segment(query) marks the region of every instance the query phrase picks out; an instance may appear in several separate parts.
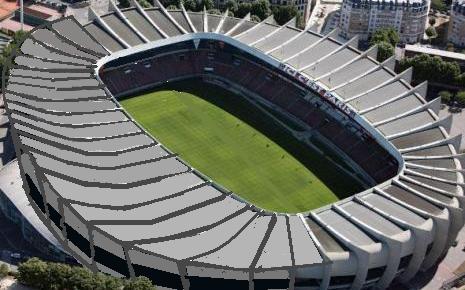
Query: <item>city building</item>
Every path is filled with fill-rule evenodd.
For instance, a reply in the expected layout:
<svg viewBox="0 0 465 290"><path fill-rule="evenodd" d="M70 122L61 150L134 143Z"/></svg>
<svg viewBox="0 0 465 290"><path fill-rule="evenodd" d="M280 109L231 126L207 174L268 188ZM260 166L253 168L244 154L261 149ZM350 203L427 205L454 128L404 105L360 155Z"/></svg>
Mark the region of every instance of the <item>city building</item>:
<svg viewBox="0 0 465 290"><path fill-rule="evenodd" d="M43 2L37 1L37 3L26 3L24 9L24 23L25 24L21 25L20 18L20 11L19 6L16 6L14 10L10 11L10 14L2 18L0 17L0 30L7 34L11 35L20 30L29 31L34 27L45 23L51 21L58 19L64 16L68 5L48 2Z"/></svg>
<svg viewBox="0 0 465 290"><path fill-rule="evenodd" d="M427 19L430 3L430 1L424 0L374 1L370 0L366 1L362 0L344 0L341 9L341 17L339 23L341 30L341 36L347 38L351 38L356 35L360 35L360 39L366 40L378 29L388 27L393 27L400 35L401 42L408 43L414 43L420 41L423 37L426 27Z"/></svg>
<svg viewBox="0 0 465 290"><path fill-rule="evenodd" d="M465 0L455 0L452 4L450 12L450 19L448 33L448 41L453 43L455 45L461 47L465 47Z"/></svg>

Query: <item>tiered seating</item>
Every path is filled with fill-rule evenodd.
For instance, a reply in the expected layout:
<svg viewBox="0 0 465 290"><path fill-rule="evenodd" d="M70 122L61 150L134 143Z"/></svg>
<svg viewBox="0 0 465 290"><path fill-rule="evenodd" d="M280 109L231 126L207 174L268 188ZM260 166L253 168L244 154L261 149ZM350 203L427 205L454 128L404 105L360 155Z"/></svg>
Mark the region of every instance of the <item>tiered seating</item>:
<svg viewBox="0 0 465 290"><path fill-rule="evenodd" d="M320 133L327 138L327 139L332 140L344 130L344 129L337 121L333 121L331 120L327 121L325 120L326 125L325 123L324 125L319 127L318 129L319 133ZM339 144L334 144L337 145Z"/></svg>
<svg viewBox="0 0 465 290"><path fill-rule="evenodd" d="M342 131L339 135L334 137L334 143L339 144L340 144L341 147L349 149L349 150L358 143L360 142L360 138L346 128L346 129Z"/></svg>
<svg viewBox="0 0 465 290"><path fill-rule="evenodd" d="M324 120L326 116L326 114L322 111L316 108L314 108L306 117L304 120L305 124L306 122L310 127L315 128L319 126Z"/></svg>
<svg viewBox="0 0 465 290"><path fill-rule="evenodd" d="M377 181L395 174L397 169L397 165L393 158L373 140L362 140L359 133L354 133L343 124L327 114L321 107L310 104L302 98L304 94L301 89L279 77L272 70L265 68L242 56L238 57L220 50L213 50L209 48L204 48L182 53L176 52L139 63L133 64L105 72L101 74L112 92L116 94L181 76L190 75L200 75L205 73L204 68L209 67L213 68L213 74L221 76L244 87L285 110L314 129L348 155L355 162ZM389 170L380 171L380 168L390 163ZM363 132L362 127L351 123L358 131Z"/></svg>
<svg viewBox="0 0 465 290"><path fill-rule="evenodd" d="M293 104L288 107L288 111L293 115L302 120L306 119L305 118L313 109L312 105L306 101L302 99L297 99Z"/></svg>

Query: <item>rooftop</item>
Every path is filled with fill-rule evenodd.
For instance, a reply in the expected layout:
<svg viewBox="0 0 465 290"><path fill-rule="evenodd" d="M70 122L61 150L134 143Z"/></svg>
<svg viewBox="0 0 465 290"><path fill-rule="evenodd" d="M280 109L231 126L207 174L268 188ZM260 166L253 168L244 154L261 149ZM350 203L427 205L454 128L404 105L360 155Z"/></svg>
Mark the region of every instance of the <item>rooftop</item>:
<svg viewBox="0 0 465 290"><path fill-rule="evenodd" d="M418 53L422 53L437 56L453 59L455 59L461 61L465 61L465 55L464 53L460 53L452 52L444 50L426 47L425 46L411 45L407 44L405 47L405 51L409 51ZM465 3L465 1L462 2Z"/></svg>

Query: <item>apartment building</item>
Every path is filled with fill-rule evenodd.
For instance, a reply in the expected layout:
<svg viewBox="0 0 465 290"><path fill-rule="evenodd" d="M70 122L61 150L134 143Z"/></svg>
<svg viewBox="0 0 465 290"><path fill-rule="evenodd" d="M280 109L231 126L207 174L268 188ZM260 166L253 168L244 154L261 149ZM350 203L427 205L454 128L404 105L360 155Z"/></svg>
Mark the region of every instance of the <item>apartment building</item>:
<svg viewBox="0 0 465 290"><path fill-rule="evenodd" d="M457 0L453 2L451 8L450 19L448 33L448 40L457 46L465 47L465 0Z"/></svg>
<svg viewBox="0 0 465 290"><path fill-rule="evenodd" d="M341 36L348 38L358 35L364 40L368 39L372 33L381 28L388 27L392 27L396 29L400 36L401 42L408 43L414 43L420 41L425 31L430 1L424 0L407 0L385 1L363 0L344 0L341 9L341 16L339 25L341 29Z"/></svg>

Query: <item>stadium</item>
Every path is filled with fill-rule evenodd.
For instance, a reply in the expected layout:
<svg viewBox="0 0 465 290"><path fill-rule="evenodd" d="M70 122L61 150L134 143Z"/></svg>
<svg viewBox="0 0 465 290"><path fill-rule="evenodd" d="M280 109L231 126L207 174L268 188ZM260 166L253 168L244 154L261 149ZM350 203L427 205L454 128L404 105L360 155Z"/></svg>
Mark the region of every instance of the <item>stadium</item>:
<svg viewBox="0 0 465 290"><path fill-rule="evenodd" d="M336 39L337 31L324 36L294 27L293 22L279 27L270 19L257 23L224 15L166 10L159 2L154 8L142 9L135 0L129 9L120 9L113 4L110 13L99 16L89 9L90 23L82 26L70 16L34 30L25 38L10 65L3 87L5 107L9 118L24 189L38 216L64 248L89 269L123 277L147 276L158 286L174 289L338 289L386 288L395 281L404 282L434 265L449 250L464 222L461 156L458 152L460 138L449 136L451 118L438 119L439 100L425 101L426 83L411 87L411 69L396 75L393 57L382 63L376 61L376 46L363 52L355 49L357 38L344 43ZM268 112L302 143L322 144L353 170L352 180L362 185L362 191L347 194L345 198L297 213L267 210L236 194L193 167L164 145L121 107L119 100L155 89L161 85L193 79L200 84L210 84L240 96Z"/></svg>

